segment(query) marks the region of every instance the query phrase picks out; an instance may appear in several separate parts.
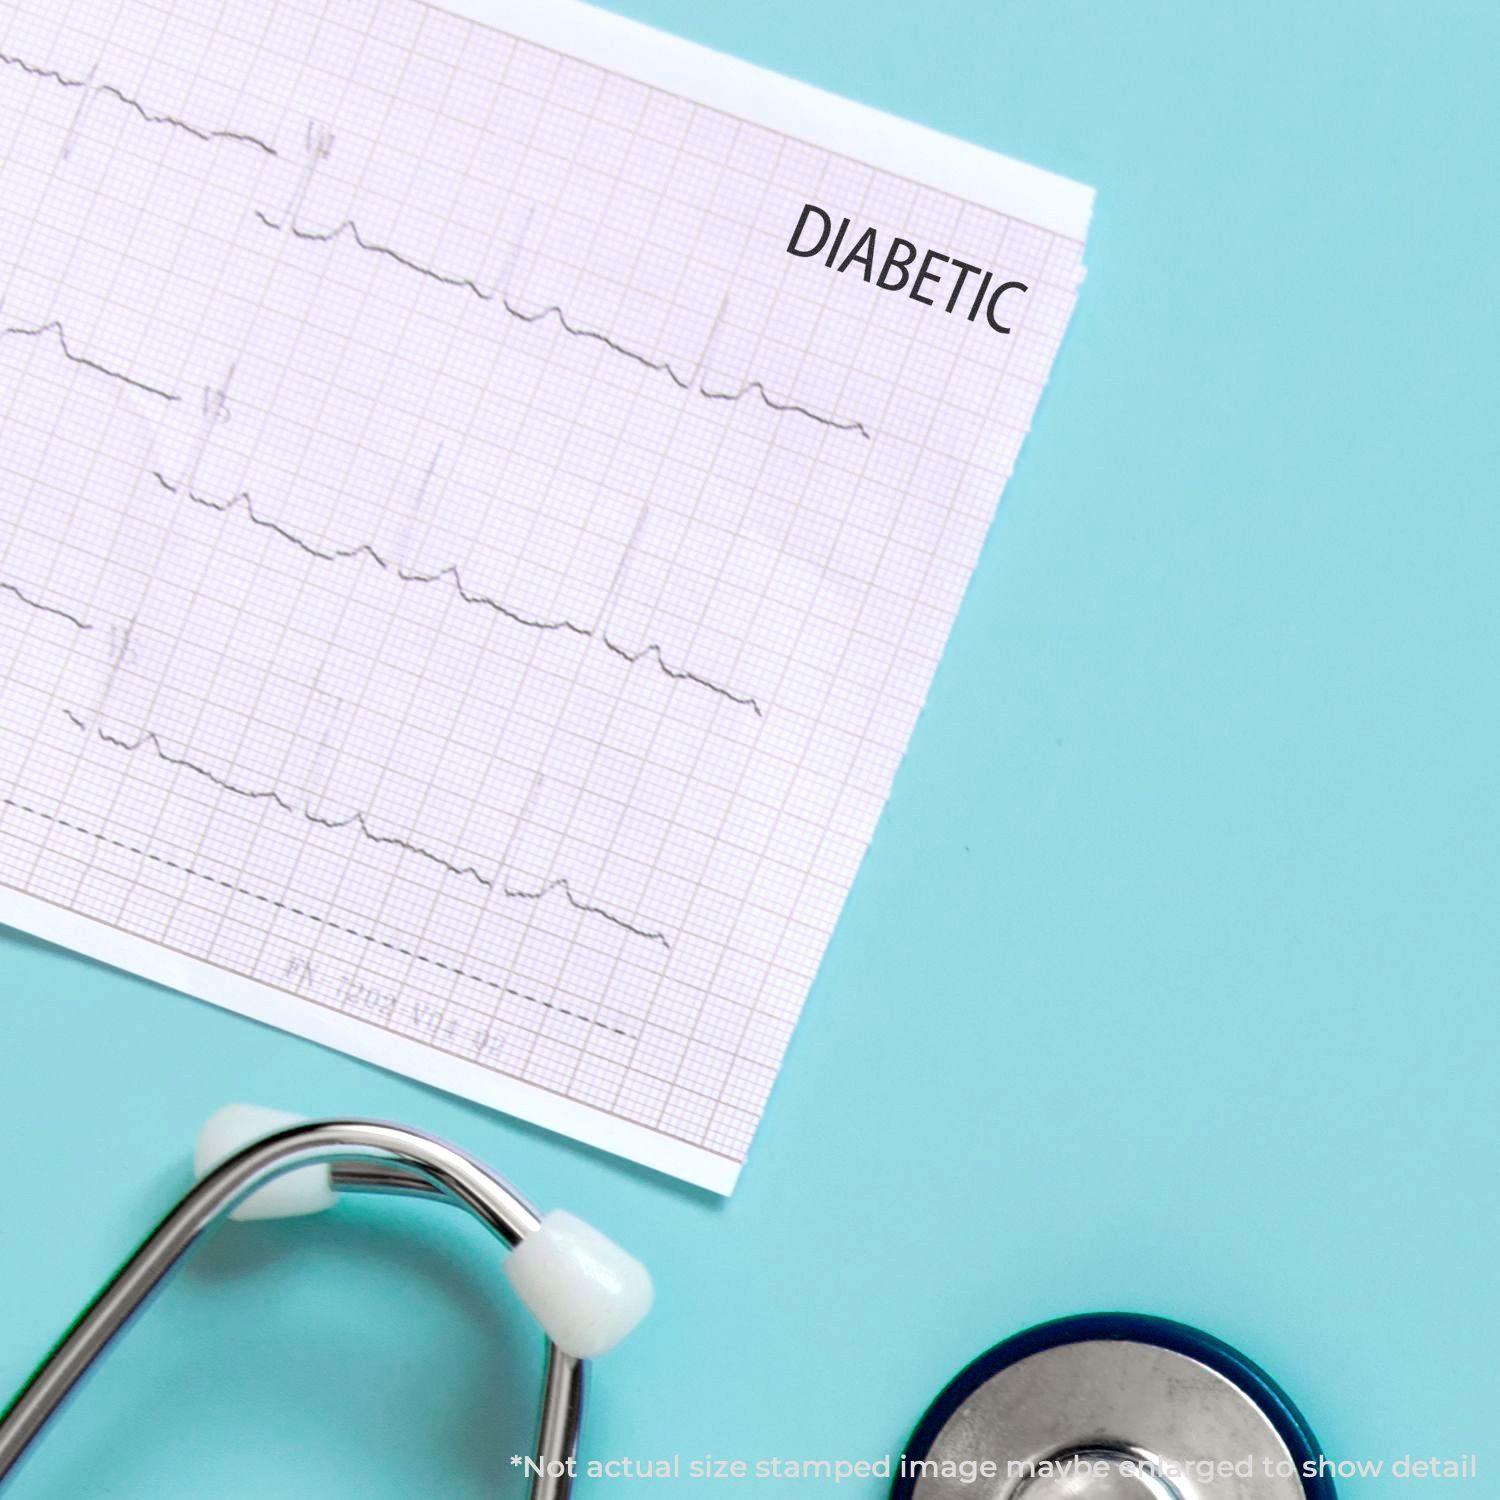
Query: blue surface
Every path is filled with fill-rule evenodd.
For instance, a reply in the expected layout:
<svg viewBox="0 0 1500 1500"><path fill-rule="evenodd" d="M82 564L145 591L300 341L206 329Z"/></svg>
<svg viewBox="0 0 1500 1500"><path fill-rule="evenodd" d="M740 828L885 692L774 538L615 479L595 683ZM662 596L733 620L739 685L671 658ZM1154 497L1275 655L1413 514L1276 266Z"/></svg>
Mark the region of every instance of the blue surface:
<svg viewBox="0 0 1500 1500"><path fill-rule="evenodd" d="M0 1233L0 1390L15 1384L177 1187L197 1121L226 1098L408 1118L490 1158L546 1203L565 1203L620 1234L659 1274L658 1313L599 1373L585 1443L590 1455L874 1458L898 1446L939 1386L988 1343L1039 1318L1102 1307L1148 1310L1201 1325L1244 1348L1298 1399L1333 1456L1480 1453L1490 1478L1471 1485L1349 1481L1343 1494L1487 1494L1500 1467L1496 1390L1500 753L1495 95L1500 16L1493 4L967 6L951 0L776 0L747 7L632 0L639 17L1098 185L1089 284L889 807L822 972L738 1194L726 1205L399 1079L16 936L0 941L0 1119L7 1145ZM360 1203L324 1220L224 1233L134 1329L14 1486L15 1499L488 1496L529 1433L533 1350L481 1238L416 1207Z"/></svg>

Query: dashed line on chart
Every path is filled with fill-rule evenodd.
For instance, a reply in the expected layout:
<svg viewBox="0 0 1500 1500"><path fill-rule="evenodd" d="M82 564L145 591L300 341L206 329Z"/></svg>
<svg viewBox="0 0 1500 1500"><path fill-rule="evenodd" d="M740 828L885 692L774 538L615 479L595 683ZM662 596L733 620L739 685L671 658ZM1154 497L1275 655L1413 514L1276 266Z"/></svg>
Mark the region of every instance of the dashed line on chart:
<svg viewBox="0 0 1500 1500"><path fill-rule="evenodd" d="M233 795L252 801L265 801L320 828L336 831L352 828L371 843L397 848L431 863L453 876L466 878L509 899L535 901L559 892L576 911L602 919L636 937L671 948L666 933L641 927L606 908L578 898L566 877L555 878L533 889L512 887L498 874L489 877L473 865L461 865L401 836L375 832L361 809L341 818L331 818L290 800L273 788L261 789L242 786L184 757L169 752L154 731L144 731L133 741L121 738L96 725L93 730L99 741L129 753L148 747L164 763L192 772ZM70 710L64 708L63 715L81 732L88 733L89 724Z"/></svg>
<svg viewBox="0 0 1500 1500"><path fill-rule="evenodd" d="M0 804L170 869L301 918L494 990L526 1001L545 1010L553 1011L625 1039L634 1037L628 1030L554 1001L545 1000L513 986L363 930L307 910L286 899L273 897L240 884L117 838L52 813L47 813L13 796L0 796ZM491 1018L491 1027L500 1018Z"/></svg>

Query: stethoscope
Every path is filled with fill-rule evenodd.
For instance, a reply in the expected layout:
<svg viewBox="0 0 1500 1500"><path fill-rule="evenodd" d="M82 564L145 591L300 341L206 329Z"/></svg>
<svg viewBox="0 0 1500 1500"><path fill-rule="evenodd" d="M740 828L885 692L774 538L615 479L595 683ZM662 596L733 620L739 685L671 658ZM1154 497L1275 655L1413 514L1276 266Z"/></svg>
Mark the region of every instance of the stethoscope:
<svg viewBox="0 0 1500 1500"><path fill-rule="evenodd" d="M1162 1319L1125 1313L1057 1319L1005 1340L969 1364L940 1392L910 1438L894 1476L891 1500L1176 1500L1334 1500L1334 1485L1311 1430L1286 1394L1246 1356L1204 1332ZM565 1500L571 1491L583 1407L585 1361L608 1351L640 1321L652 1303L651 1279L640 1263L584 1222L559 1211L542 1217L504 1180L453 1146L406 1127L365 1120L308 1121L247 1106L231 1106L212 1117L199 1137L195 1163L199 1180L148 1236L70 1329L0 1418L0 1484L5 1480L74 1386L187 1251L218 1219L288 1217L321 1211L347 1192L413 1195L463 1207L509 1247L506 1277L549 1337L535 1459L530 1469L531 1500Z"/></svg>
<svg viewBox="0 0 1500 1500"><path fill-rule="evenodd" d="M331 1206L342 1193L386 1193L421 1197L462 1207L511 1249L504 1266L510 1284L549 1336L531 1492L532 1500L565 1500L570 1493L585 1391L585 1361L607 1352L640 1321L652 1304L652 1282L644 1267L593 1227L561 1211L542 1216L507 1182L454 1146L407 1127L367 1120L307 1121L276 1111L237 1105L220 1111L202 1128L195 1159L199 1180L153 1230L79 1317L0 1417L0 1484L11 1473L67 1395L189 1249L221 1218L277 1218L310 1214Z"/></svg>
<svg viewBox="0 0 1500 1500"><path fill-rule="evenodd" d="M1009 1337L968 1364L937 1396L911 1436L891 1489L896 1500L1138 1500L1336 1500L1331 1470L1310 1427L1285 1392L1260 1368L1232 1346L1187 1325L1141 1314L1103 1313L1058 1319Z"/></svg>

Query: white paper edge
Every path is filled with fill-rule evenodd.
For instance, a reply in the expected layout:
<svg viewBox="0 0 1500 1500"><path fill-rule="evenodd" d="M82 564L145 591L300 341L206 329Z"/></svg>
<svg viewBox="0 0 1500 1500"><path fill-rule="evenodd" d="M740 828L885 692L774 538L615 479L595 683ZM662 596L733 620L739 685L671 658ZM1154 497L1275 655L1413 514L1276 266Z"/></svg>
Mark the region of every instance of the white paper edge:
<svg viewBox="0 0 1500 1500"><path fill-rule="evenodd" d="M440 8L841 155L1084 243L1095 198L1095 189L1028 164L576 0L449 0Z"/></svg>
<svg viewBox="0 0 1500 1500"><path fill-rule="evenodd" d="M218 966L13 889L0 887L0 922L7 925L205 1001L495 1109L725 1196L732 1192L741 1170L741 1163L447 1053ZM339 1113L338 1101L295 1101L300 1113Z"/></svg>

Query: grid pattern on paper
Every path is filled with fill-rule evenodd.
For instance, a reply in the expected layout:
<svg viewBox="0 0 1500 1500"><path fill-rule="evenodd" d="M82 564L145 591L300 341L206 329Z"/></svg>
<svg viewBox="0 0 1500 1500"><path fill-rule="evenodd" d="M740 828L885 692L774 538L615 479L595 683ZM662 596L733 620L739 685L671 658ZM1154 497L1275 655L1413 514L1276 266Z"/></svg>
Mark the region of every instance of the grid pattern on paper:
<svg viewBox="0 0 1500 1500"><path fill-rule="evenodd" d="M0 10L0 883L406 1039L729 1158L742 1161L818 961L874 826L1073 304L1080 244L409 0L30 1ZM1008 337L785 253L806 201L1028 283Z"/></svg>

